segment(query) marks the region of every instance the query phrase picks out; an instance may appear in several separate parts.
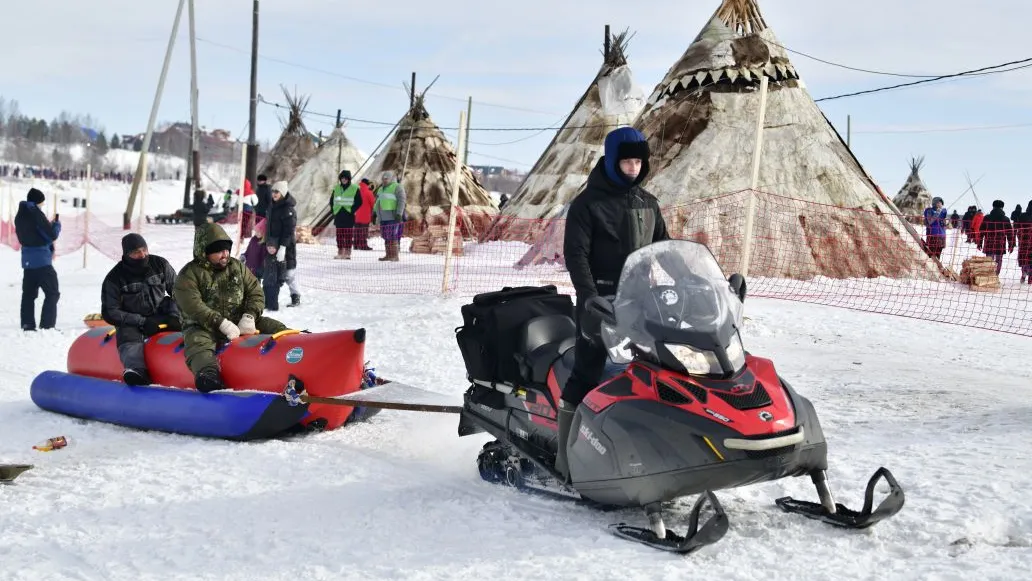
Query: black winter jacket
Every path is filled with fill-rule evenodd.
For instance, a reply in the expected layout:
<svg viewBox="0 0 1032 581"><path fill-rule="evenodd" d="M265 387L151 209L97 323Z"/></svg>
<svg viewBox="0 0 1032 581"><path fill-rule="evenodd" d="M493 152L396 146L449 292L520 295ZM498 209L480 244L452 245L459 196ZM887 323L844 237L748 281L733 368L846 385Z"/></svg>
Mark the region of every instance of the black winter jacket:
<svg viewBox="0 0 1032 581"><path fill-rule="evenodd" d="M267 216L267 212L271 202L271 186L267 183L258 185L255 192L258 199L258 201L255 207L255 212L257 216L264 218Z"/></svg>
<svg viewBox="0 0 1032 581"><path fill-rule="evenodd" d="M116 326L142 327L147 317L158 315L180 316L178 308L171 297L176 277L176 271L167 260L160 256L150 255L144 268L138 269L128 264L123 260L116 264L107 275L102 283L101 314L106 323Z"/></svg>
<svg viewBox="0 0 1032 581"><path fill-rule="evenodd" d="M571 202L567 215L564 242L564 258L580 303L591 296L614 294L626 258L636 250L653 242L670 239L656 198L638 185L624 186L615 184L606 176L603 156L589 175L586 188ZM639 176L639 183L647 176Z"/></svg>
<svg viewBox="0 0 1032 581"><path fill-rule="evenodd" d="M209 210L209 207L203 199L192 202L192 220L195 227L206 223Z"/></svg>
<svg viewBox="0 0 1032 581"><path fill-rule="evenodd" d="M984 218L979 230L978 244L983 253L987 255L1002 255L1012 251L1016 244L1015 234L1011 222L1002 208L995 208Z"/></svg>
<svg viewBox="0 0 1032 581"><path fill-rule="evenodd" d="M334 226L337 228L355 228L355 219L358 209L362 207L363 203L361 192L361 188L359 185L359 189L355 192L355 196L353 205L349 211L343 209L333 215L334 219ZM335 188L331 191L329 205L332 211Z"/></svg>
<svg viewBox="0 0 1032 581"><path fill-rule="evenodd" d="M265 246L285 247L285 260L287 270L296 269L296 241L295 236L297 220L296 200L288 193L277 202L273 202L269 207L265 242Z"/></svg>

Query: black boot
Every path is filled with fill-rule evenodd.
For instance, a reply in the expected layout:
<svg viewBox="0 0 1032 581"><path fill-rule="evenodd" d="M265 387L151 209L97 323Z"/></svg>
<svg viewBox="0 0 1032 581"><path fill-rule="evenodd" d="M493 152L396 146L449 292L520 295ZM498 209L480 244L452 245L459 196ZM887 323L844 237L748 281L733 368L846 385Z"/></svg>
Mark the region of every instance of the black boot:
<svg viewBox="0 0 1032 581"><path fill-rule="evenodd" d="M567 447L570 430L576 407L560 397L557 418L558 422L558 445L555 463L555 469L562 477L565 482L569 482L569 471L567 455Z"/></svg>
<svg viewBox="0 0 1032 581"><path fill-rule="evenodd" d="M218 390L227 389L222 380L221 375L218 369L213 367L206 367L199 372L195 377L195 385L198 391L203 393L207 393Z"/></svg>
<svg viewBox="0 0 1032 581"><path fill-rule="evenodd" d="M300 305L300 300L301 298L299 294L291 294L291 302L286 306L291 307L295 307Z"/></svg>
<svg viewBox="0 0 1032 581"><path fill-rule="evenodd" d="M123 373L123 380L127 385L134 386L143 386L150 385L152 381L147 371L144 369L139 370L135 369L126 369Z"/></svg>

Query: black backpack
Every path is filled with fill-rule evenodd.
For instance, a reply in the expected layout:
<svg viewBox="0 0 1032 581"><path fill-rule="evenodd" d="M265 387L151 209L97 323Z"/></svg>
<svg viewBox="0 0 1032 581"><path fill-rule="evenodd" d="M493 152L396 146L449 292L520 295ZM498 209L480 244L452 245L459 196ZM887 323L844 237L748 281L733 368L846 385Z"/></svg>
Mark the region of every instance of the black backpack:
<svg viewBox="0 0 1032 581"><path fill-rule="evenodd" d="M558 293L555 285L540 286L506 287L499 291L484 293L475 296L471 304L464 305L461 309L464 325L456 329L456 338L464 360L469 379L519 384L523 381L516 357L521 328L531 319L540 316L558 314L574 318L574 308L570 296Z"/></svg>

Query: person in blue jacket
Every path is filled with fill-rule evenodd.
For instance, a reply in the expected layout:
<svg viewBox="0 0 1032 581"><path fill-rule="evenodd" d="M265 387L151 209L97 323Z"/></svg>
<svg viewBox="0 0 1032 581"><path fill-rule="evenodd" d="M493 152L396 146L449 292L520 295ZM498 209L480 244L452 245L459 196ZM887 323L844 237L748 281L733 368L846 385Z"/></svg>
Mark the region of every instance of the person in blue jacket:
<svg viewBox="0 0 1032 581"><path fill-rule="evenodd" d="M939 260L946 243L946 235L945 226L947 218L947 212L943 207L944 203L941 197L935 197L932 201L932 206L924 210L924 220L926 227L926 237L925 242L929 256Z"/></svg>
<svg viewBox="0 0 1032 581"><path fill-rule="evenodd" d="M61 231L61 224L56 214L53 221L49 221L41 208L45 200L44 193L33 187L28 193L26 200L20 203L14 220L16 235L21 246L21 260L23 271L22 293L20 314L21 328L25 331L36 331L35 302L41 289L44 295L40 321L40 329L50 329L55 327L58 301L60 297L57 273L52 264L55 243Z"/></svg>

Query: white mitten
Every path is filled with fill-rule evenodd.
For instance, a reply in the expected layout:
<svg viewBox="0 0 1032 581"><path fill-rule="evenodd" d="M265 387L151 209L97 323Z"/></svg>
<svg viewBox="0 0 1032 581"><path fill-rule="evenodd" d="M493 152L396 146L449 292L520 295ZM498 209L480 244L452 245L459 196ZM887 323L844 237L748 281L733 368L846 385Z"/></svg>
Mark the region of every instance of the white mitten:
<svg viewBox="0 0 1032 581"><path fill-rule="evenodd" d="M234 340L240 336L241 331L237 326L227 319L223 319L219 326L219 331L230 340Z"/></svg>
<svg viewBox="0 0 1032 581"><path fill-rule="evenodd" d="M257 331L254 317L250 314L244 314L237 325L240 335L244 336L256 334Z"/></svg>
<svg viewBox="0 0 1032 581"><path fill-rule="evenodd" d="M285 256L286 250L285 246L280 246L276 253L276 258L277 262L285 262Z"/></svg>

